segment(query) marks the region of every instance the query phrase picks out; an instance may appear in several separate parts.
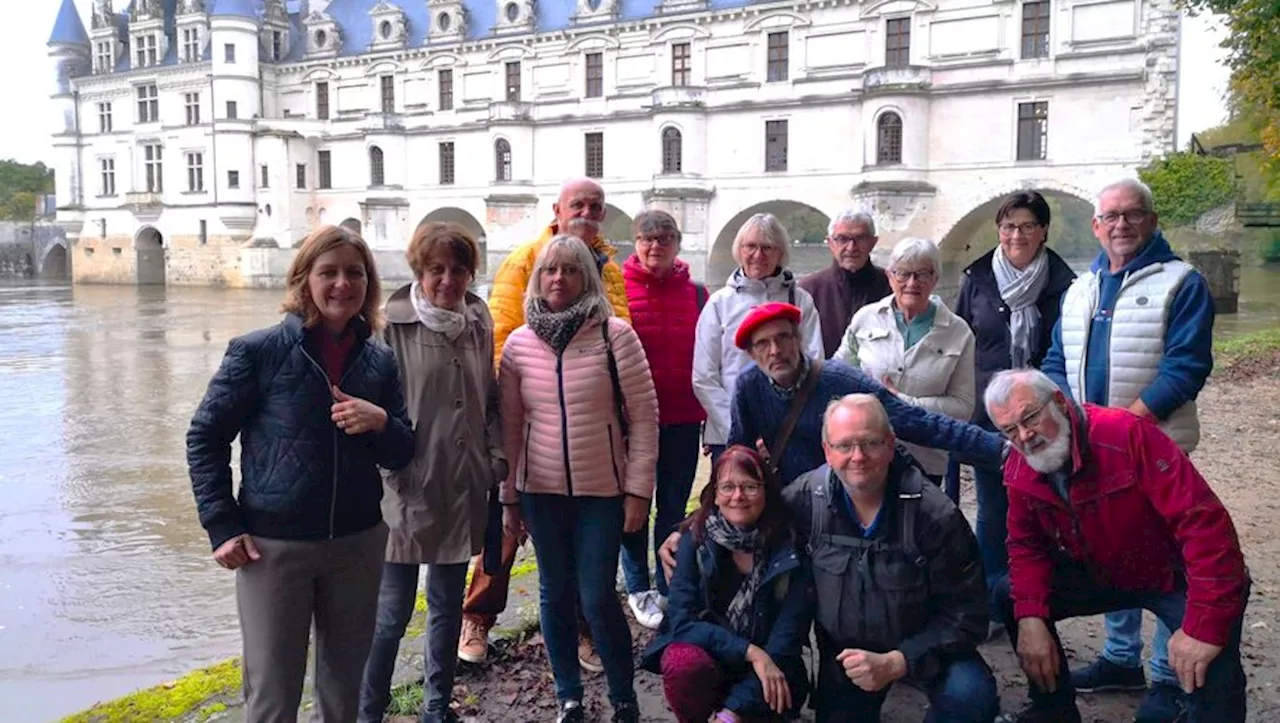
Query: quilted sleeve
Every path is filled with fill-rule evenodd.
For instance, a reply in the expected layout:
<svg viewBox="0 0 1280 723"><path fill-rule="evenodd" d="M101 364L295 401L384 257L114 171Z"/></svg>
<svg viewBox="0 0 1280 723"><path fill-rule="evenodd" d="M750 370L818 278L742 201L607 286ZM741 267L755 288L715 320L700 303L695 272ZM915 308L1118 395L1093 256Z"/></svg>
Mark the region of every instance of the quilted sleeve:
<svg viewBox="0 0 1280 723"><path fill-rule="evenodd" d="M616 316L631 323L632 319L629 309L625 285L625 279L619 266L615 261L611 260L604 266L602 277L608 298L614 310Z"/></svg>
<svg viewBox="0 0 1280 723"><path fill-rule="evenodd" d="M245 532L245 525L232 489L231 444L256 409L257 373L253 350L244 339L232 339L219 368L209 383L206 393L194 414L186 438L187 463L200 522L208 534L213 549L217 549L222 543Z"/></svg>

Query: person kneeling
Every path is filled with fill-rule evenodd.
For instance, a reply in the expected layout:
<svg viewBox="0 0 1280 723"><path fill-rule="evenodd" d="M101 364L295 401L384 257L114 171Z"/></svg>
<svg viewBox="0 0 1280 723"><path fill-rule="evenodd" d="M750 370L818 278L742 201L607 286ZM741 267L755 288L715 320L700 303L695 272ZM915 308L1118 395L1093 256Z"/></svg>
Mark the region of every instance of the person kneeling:
<svg viewBox="0 0 1280 723"><path fill-rule="evenodd" d="M662 631L645 652L642 667L662 675L666 700L680 723L770 721L794 718L807 696L808 684L801 653L812 619L813 599L811 578L794 541L779 482L767 472L763 458L745 446L733 446L718 458L710 483L702 491L699 508L685 524L676 556L677 566L669 585L667 618Z"/></svg>

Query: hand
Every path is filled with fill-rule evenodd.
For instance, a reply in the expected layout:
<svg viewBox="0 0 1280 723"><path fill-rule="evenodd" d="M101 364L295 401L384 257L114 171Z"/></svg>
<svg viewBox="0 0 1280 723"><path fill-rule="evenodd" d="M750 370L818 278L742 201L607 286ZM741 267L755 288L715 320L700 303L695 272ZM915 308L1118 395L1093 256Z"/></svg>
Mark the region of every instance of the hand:
<svg viewBox="0 0 1280 723"><path fill-rule="evenodd" d="M650 500L627 494L624 499L624 533L633 533L641 530L649 518Z"/></svg>
<svg viewBox="0 0 1280 723"><path fill-rule="evenodd" d="M656 553L660 562L663 566L668 580L673 576L676 566L676 557L680 536L680 531L674 531L661 544Z"/></svg>
<svg viewBox="0 0 1280 723"><path fill-rule="evenodd" d="M751 664L756 675L761 683L766 704L771 710L779 715L783 714L791 708L791 691L785 676L764 649L753 644L748 647L746 659Z"/></svg>
<svg viewBox="0 0 1280 723"><path fill-rule="evenodd" d="M837 661L842 665L847 676L860 688L868 692L877 692L906 675L906 661L901 652L895 650L884 654L880 654L858 649L846 649L837 654Z"/></svg>
<svg viewBox="0 0 1280 723"><path fill-rule="evenodd" d="M371 431L379 434L385 429L388 416L385 410L378 406L365 400L350 396L341 391L337 386L332 386L332 392L335 402L331 407L331 420L348 435L356 435Z"/></svg>
<svg viewBox="0 0 1280 723"><path fill-rule="evenodd" d="M234 570L260 559L261 555L249 534L245 533L232 538L222 543L213 553L216 562L225 569Z"/></svg>
<svg viewBox="0 0 1280 723"><path fill-rule="evenodd" d="M901 394L900 393L899 389L894 385L889 376L887 374L882 377L881 383L886 389L896 396Z"/></svg>
<svg viewBox="0 0 1280 723"><path fill-rule="evenodd" d="M766 463L770 460L770 454L767 446L763 439L757 438L755 446L757 452Z"/></svg>
<svg viewBox="0 0 1280 723"><path fill-rule="evenodd" d="M1180 684L1185 693L1190 694L1204 686L1209 664L1222 652L1223 647L1203 642L1188 635L1180 628L1171 637L1168 644L1168 660L1176 673Z"/></svg>
<svg viewBox="0 0 1280 723"><path fill-rule="evenodd" d="M1060 670L1058 649L1046 622L1040 618L1024 618L1018 621L1018 632L1017 653L1021 666L1031 680L1045 692L1051 693L1056 692Z"/></svg>
<svg viewBox="0 0 1280 723"><path fill-rule="evenodd" d="M710 457L712 452L711 446L707 444L702 444L702 452L703 456Z"/></svg>
<svg viewBox="0 0 1280 723"><path fill-rule="evenodd" d="M504 504L502 514L504 531L510 536L518 540L523 541L527 532L519 506L516 504Z"/></svg>
<svg viewBox="0 0 1280 723"><path fill-rule="evenodd" d="M732 723L741 723L741 718L734 712L728 709L722 709L713 712L708 720L708 723L724 723L724 721L729 721Z"/></svg>

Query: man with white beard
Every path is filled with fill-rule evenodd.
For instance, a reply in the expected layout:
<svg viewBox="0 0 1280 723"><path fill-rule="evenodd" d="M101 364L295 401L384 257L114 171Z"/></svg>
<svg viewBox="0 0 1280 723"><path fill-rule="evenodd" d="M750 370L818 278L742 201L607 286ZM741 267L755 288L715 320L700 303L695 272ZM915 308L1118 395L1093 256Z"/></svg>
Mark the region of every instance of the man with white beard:
<svg viewBox="0 0 1280 723"><path fill-rule="evenodd" d="M1013 370L994 375L983 398L991 420L1015 447L1003 470L1009 498L1008 526L1009 576L997 582L993 593L1029 683L1030 707L1001 719L1010 723L1074 723L1080 721L1066 656L1053 625L1057 620L1130 608L1150 610L1175 632L1169 642L1169 660L1186 695L1186 723L1243 723L1246 715L1245 675L1240 662L1241 625L1250 583L1231 517L1183 451L1151 421L1126 410L1071 402L1050 378L1036 370Z"/></svg>

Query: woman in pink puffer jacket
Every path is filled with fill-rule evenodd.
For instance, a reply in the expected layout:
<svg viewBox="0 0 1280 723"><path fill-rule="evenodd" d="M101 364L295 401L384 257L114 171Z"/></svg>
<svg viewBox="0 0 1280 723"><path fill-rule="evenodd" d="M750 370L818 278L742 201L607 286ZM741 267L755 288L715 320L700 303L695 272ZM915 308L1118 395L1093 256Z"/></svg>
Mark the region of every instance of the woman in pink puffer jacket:
<svg viewBox="0 0 1280 723"><path fill-rule="evenodd" d="M638 722L630 632L614 589L622 534L639 530L647 519L655 481L658 431L657 397L643 347L631 326L612 315L593 252L574 236L556 236L541 250L534 264L526 296L526 323L507 338L499 367L505 447L513 466L501 489L506 531L519 539L527 527L534 544L539 570L541 626L555 681L561 722L584 721L581 675L577 655L576 605L580 601L605 670L615 723Z"/></svg>

